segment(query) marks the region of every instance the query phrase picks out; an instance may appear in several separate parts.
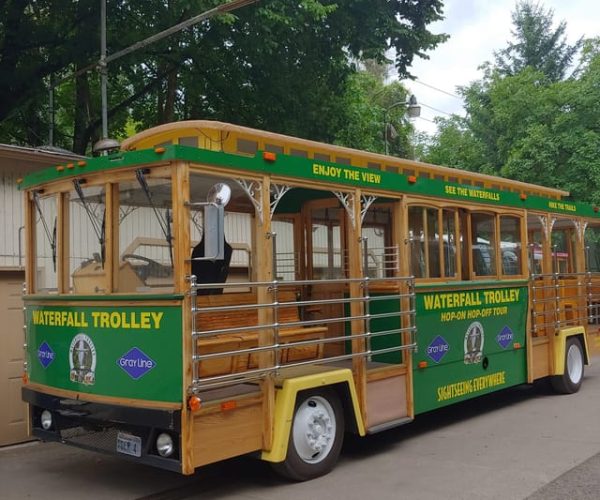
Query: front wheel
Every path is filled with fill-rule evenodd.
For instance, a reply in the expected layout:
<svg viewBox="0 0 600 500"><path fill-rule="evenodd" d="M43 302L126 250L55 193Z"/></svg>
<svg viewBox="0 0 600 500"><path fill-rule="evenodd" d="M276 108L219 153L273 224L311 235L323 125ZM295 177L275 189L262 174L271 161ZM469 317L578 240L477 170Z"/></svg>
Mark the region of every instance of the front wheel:
<svg viewBox="0 0 600 500"><path fill-rule="evenodd" d="M566 343L565 356L565 363L563 375L551 377L551 383L555 391L564 394L571 394L577 392L581 386L584 373L584 355L580 340L577 338L569 338Z"/></svg>
<svg viewBox="0 0 600 500"><path fill-rule="evenodd" d="M287 456L284 461L273 465L276 472L284 477L297 481L303 481L324 475L331 471L338 459L342 445L344 430L344 415L341 403L336 393L327 389L308 391L299 395L296 405L289 439Z"/></svg>

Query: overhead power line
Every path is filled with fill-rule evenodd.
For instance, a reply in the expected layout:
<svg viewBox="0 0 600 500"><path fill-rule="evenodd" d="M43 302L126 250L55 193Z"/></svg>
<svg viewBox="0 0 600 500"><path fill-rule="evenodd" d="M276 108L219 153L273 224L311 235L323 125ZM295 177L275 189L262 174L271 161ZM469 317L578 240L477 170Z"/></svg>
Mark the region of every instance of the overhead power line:
<svg viewBox="0 0 600 500"><path fill-rule="evenodd" d="M454 115L453 114L434 107L423 103L424 102L419 101L419 105L423 106L436 112L444 114L450 116Z"/></svg>
<svg viewBox="0 0 600 500"><path fill-rule="evenodd" d="M416 79L415 82L419 84L439 92L449 96L457 99L461 100L463 99L459 96L455 94L439 88L427 83L423 82L422 80Z"/></svg>
<svg viewBox="0 0 600 500"><path fill-rule="evenodd" d="M258 0L233 0L229 2L218 6L160 32L106 57L105 61L107 64L117 59L137 50L145 47L177 32L192 26L210 18L217 14L221 14L232 11L256 2Z"/></svg>

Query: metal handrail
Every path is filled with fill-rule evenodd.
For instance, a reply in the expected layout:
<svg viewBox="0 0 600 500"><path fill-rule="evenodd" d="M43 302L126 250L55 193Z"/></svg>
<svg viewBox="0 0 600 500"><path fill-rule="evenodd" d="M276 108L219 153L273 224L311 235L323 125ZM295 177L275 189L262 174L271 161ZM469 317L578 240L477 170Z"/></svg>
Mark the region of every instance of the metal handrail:
<svg viewBox="0 0 600 500"><path fill-rule="evenodd" d="M189 391L197 392L206 388L233 384L267 377L284 368L326 363L350 359L361 356L368 359L375 355L416 349L415 302L414 277L362 278L254 282L197 284L192 276L190 292L192 299L193 383ZM198 291L207 288L238 288L242 286L253 291L262 287L273 293L273 301L266 303L215 306L199 304ZM268 323L214 329L199 331L196 321L201 319L204 314L224 312L259 310L273 310L273 321ZM273 335L270 344L209 353L200 353L201 345L197 340L249 331L269 331ZM268 366L255 369L246 367L243 371L199 377L201 362L221 358L246 356L268 352L274 352L273 362ZM360 284L361 296L354 297L344 296L337 298L287 301L281 302L277 299L280 290L287 291L291 288L318 287L337 284L344 285L343 290L350 284ZM301 321L279 322L279 312L281 308L337 305L345 308L353 303L362 305L362 313L353 315L335 315L330 317ZM335 355L324 358L319 357L282 363L283 351L290 349L311 346L321 346L338 342L344 343L358 340L367 341L359 351ZM280 342L281 334L293 328L298 328L339 324L355 325L358 321L362 332L286 342ZM401 327L377 331L371 330L371 320L397 317L402 322ZM399 335L399 345L371 349L371 338L388 336ZM369 308L370 302L379 302L388 300L398 305L398 311L392 312L372 313ZM371 285L381 283L397 283L398 289L392 289L390 295L380 291L372 297L369 292ZM410 334L409 338L403 338L402 334Z"/></svg>
<svg viewBox="0 0 600 500"><path fill-rule="evenodd" d="M600 317L591 314L593 306L591 288L595 276L600 278L600 274L588 272L558 273L531 274L530 279L532 294L532 301L534 305L544 305L548 308L537 312L534 307L531 312L532 318L532 328L535 333L539 331L549 329L555 334L564 326L579 324L586 321L592 323L594 319ZM572 293L564 294L566 289L574 289ZM567 312L572 315L571 319L566 317ZM537 296L538 292L542 292L542 297ZM545 320L542 324L540 319ZM585 292L581 289L585 287Z"/></svg>

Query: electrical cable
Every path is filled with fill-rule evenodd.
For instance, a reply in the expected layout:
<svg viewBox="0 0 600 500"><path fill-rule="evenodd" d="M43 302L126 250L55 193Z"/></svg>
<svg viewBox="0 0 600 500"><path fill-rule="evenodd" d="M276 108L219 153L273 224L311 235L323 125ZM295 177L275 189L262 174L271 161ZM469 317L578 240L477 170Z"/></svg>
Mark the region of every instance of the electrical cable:
<svg viewBox="0 0 600 500"><path fill-rule="evenodd" d="M444 90L427 83L426 83L421 80L417 79L413 80L413 81L427 87L447 95L454 98L458 99L462 101L462 97L459 96L455 94Z"/></svg>

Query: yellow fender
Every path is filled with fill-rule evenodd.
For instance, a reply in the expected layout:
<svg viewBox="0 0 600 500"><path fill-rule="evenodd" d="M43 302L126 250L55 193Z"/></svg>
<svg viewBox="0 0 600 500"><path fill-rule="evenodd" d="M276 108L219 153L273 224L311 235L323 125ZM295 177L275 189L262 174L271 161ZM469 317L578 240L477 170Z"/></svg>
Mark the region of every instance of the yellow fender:
<svg viewBox="0 0 600 500"><path fill-rule="evenodd" d="M563 375L565 366L565 353L567 338L577 336L582 339L582 345L584 352L585 364L590 365L590 359L587 341L587 335L583 326L577 326L559 330L558 334L554 338L554 371L553 375Z"/></svg>
<svg viewBox="0 0 600 500"><path fill-rule="evenodd" d="M356 421L358 432L362 437L366 434L355 388L351 370L347 369L336 369L293 378L284 379L281 387L276 389L275 402L273 445L271 449L262 452L261 458L266 461L277 463L286 459L289 439L296 401L298 392L310 389L329 386L342 383L347 385Z"/></svg>

